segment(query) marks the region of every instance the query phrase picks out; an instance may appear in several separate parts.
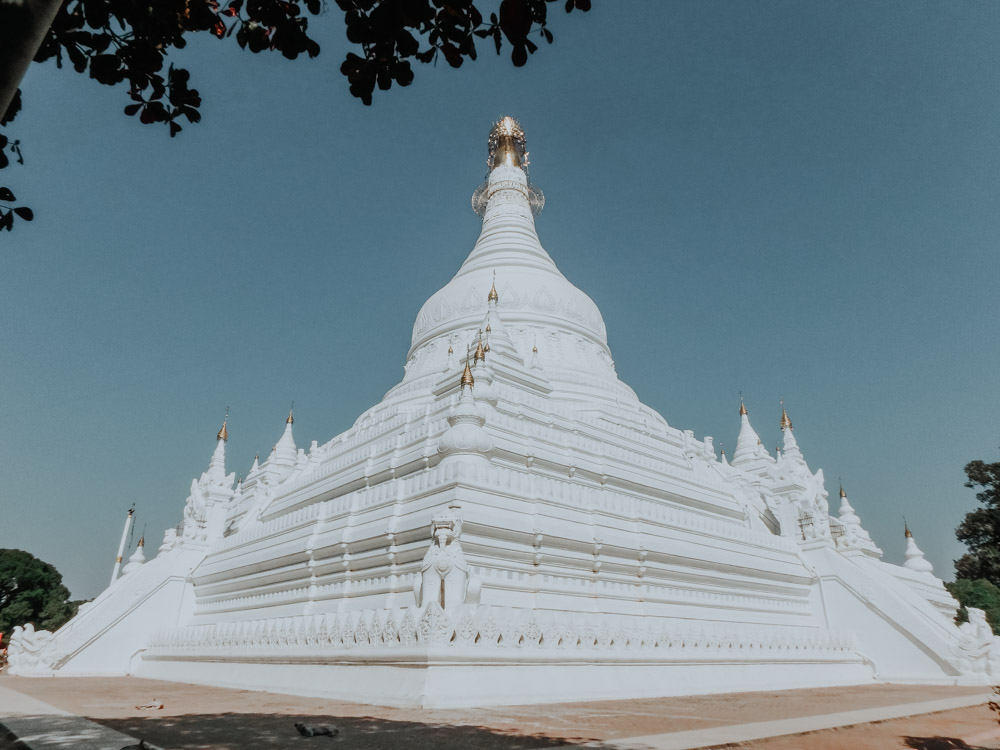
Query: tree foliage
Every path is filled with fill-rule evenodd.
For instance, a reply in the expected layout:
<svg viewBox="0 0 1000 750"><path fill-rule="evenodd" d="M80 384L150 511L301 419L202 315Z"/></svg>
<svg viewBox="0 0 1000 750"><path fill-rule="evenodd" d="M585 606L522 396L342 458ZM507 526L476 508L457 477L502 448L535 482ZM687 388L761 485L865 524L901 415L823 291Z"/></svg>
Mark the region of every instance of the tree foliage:
<svg viewBox="0 0 1000 750"><path fill-rule="evenodd" d="M969 552L955 562L958 579L985 579L996 587L1000 587L1000 462L990 464L977 460L966 465L965 470L967 477L966 487L980 489L976 496L982 507L968 513L956 530L956 537L969 548Z"/></svg>
<svg viewBox="0 0 1000 750"><path fill-rule="evenodd" d="M957 623L968 622L968 606L984 610L987 620L996 634L1000 635L1000 589L985 579L959 579L952 583L945 584L948 590L959 602L961 606L956 619Z"/></svg>
<svg viewBox="0 0 1000 750"><path fill-rule="evenodd" d="M191 72L166 62L171 50L185 47L190 34L204 32L222 40L233 38L238 46L253 53L275 51L290 59L319 56L320 46L310 35L310 18L327 12L326 0L157 0L156 4L129 0L65 0L34 59L39 63L53 59L60 69L67 61L74 70L102 84L123 87L129 97L123 112L145 124L166 124L171 138L182 130L182 122L197 123L201 118L201 95L191 85ZM506 39L514 66L523 66L538 47L531 37L553 42L553 35L547 26L548 5L558 0L501 0L487 16L475 5L483 0L334 0L344 16L347 37L356 50L348 53L340 67L353 95L370 106L375 88L387 91L394 84L408 87L415 77L411 62L434 63L440 58L454 68L477 58L476 39L490 40L499 55ZM6 187L6 202L0 194L0 231L12 228L15 215L30 222L31 209L13 206L13 193ZM590 9L591 0L560 0L566 11ZM1 126L13 119L21 105L19 96L0 120ZM0 170L7 165L4 150L9 146L6 137L0 145Z"/></svg>
<svg viewBox="0 0 1000 750"><path fill-rule="evenodd" d="M25 551L13 549L0 549L0 629L4 634L4 642L8 641L12 627L32 622L39 629L55 630L69 620L75 613L79 603L69 601L69 591L62 583L62 577L55 567L42 561Z"/></svg>

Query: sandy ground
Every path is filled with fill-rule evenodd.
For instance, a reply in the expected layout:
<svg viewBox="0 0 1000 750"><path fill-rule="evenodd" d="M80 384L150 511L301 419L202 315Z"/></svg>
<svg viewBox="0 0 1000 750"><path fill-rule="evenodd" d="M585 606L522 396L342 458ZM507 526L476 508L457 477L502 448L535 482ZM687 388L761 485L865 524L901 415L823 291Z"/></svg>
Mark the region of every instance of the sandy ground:
<svg viewBox="0 0 1000 750"><path fill-rule="evenodd" d="M718 726L828 713L983 693L983 688L911 686L874 686L478 709L428 710L385 708L327 700L127 678L16 678L3 676L0 684L170 750L280 750L332 745L361 749L443 747L478 749L540 748ZM907 748L919 750L1000 750L1000 727L997 716L984 706L743 744L739 746L764 750L835 749L880 750ZM300 737L292 725L297 721L313 725L333 725L341 730L338 739ZM156 698L165 708L154 712L134 708Z"/></svg>

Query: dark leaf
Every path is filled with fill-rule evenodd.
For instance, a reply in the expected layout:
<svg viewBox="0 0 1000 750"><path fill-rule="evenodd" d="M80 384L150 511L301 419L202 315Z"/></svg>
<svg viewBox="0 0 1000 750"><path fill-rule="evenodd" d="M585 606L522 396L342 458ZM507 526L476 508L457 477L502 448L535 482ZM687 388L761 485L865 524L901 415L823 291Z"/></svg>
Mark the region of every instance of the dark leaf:
<svg viewBox="0 0 1000 750"><path fill-rule="evenodd" d="M0 126L5 125L11 122L22 108L21 93L20 89L17 89L5 114L0 119Z"/></svg>
<svg viewBox="0 0 1000 750"><path fill-rule="evenodd" d="M32 221L34 217L31 209L27 207L22 206L20 207L15 207L13 210L20 218L26 221Z"/></svg>
<svg viewBox="0 0 1000 750"><path fill-rule="evenodd" d="M9 188L5 187L0 187L0 200L7 202L11 202L16 200L15 196Z"/></svg>
<svg viewBox="0 0 1000 750"><path fill-rule="evenodd" d="M124 109L125 114L129 116L133 116L142 108L142 104L137 103L133 104L127 105Z"/></svg>

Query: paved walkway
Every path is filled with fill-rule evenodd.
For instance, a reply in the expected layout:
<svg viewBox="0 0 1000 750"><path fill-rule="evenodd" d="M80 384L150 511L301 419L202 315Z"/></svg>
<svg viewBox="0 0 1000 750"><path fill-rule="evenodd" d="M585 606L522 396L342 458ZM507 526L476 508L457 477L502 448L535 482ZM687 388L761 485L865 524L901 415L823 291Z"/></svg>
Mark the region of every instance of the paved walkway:
<svg viewBox="0 0 1000 750"><path fill-rule="evenodd" d="M22 738L23 743L0 742L2 750L48 750L52 748L119 750L143 738L147 744L170 750L304 750L315 745L340 745L358 750L444 748L508 750L574 745L619 750L660 750L703 747L738 742L763 750L818 748L953 750L1000 750L1000 726L985 704L984 688L876 685L858 687L459 710L428 710L384 708L327 700L128 678L0 678L0 723ZM292 724L297 721L315 725L335 725L341 730L337 739L299 737ZM147 711L135 707L155 700L164 704L164 710ZM806 732L814 734L760 739ZM830 729L855 724L852 729Z"/></svg>
<svg viewBox="0 0 1000 750"><path fill-rule="evenodd" d="M6 729L8 733L24 747L33 750L118 750L129 745L137 744L139 740L94 722L88 720L6 687L0 685L0 728Z"/></svg>
<svg viewBox="0 0 1000 750"><path fill-rule="evenodd" d="M813 732L938 712L981 705L989 699L989 694L966 696L907 704L766 721L660 734L614 741L614 747L623 750L691 750L789 735L799 735Z"/></svg>

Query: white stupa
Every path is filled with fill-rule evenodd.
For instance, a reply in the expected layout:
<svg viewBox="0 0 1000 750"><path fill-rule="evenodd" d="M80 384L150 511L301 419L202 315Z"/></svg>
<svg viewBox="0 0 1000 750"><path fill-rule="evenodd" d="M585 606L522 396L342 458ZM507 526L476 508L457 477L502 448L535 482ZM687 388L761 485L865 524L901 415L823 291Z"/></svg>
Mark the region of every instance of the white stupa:
<svg viewBox="0 0 1000 750"><path fill-rule="evenodd" d="M291 413L274 451L237 485L225 466L226 425L220 430L209 468L192 485L179 528L168 530L157 557L131 569L34 654L32 673L127 674L401 705L450 706L616 698L873 682L995 682L1000 670L1000 640L964 634L953 623L957 604L930 570L909 553L907 567L886 564L842 490L838 517L830 514L822 472L810 470L782 408L783 451L773 456L764 448L741 402L739 436L730 463L717 457L712 440L672 427L617 377L601 314L592 300L561 274L538 240L533 217L544 201L528 178L524 133L514 119L503 117L489 135L489 178L472 199L484 222L479 240L452 280L430 297L417 314L403 379L347 431L307 452L295 446Z"/></svg>

